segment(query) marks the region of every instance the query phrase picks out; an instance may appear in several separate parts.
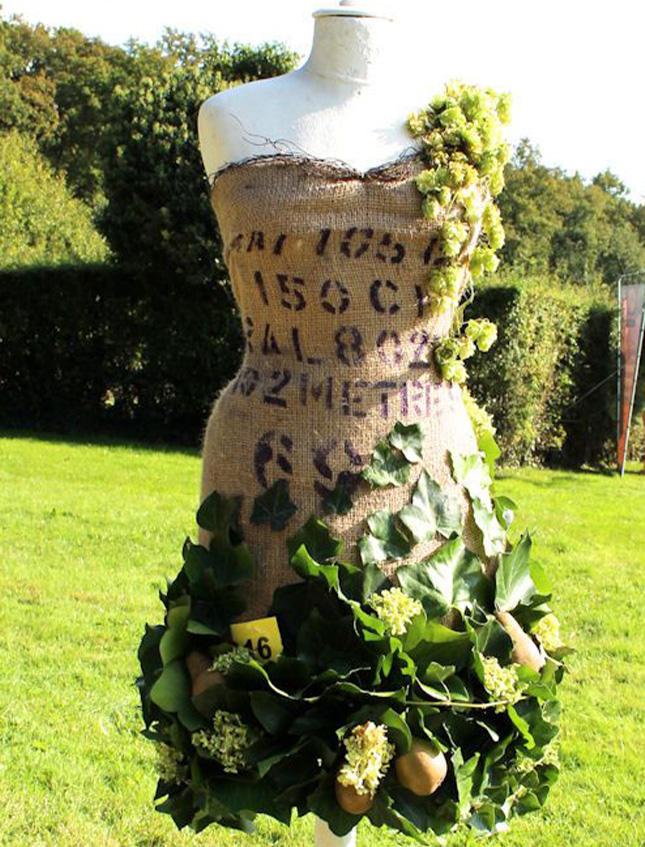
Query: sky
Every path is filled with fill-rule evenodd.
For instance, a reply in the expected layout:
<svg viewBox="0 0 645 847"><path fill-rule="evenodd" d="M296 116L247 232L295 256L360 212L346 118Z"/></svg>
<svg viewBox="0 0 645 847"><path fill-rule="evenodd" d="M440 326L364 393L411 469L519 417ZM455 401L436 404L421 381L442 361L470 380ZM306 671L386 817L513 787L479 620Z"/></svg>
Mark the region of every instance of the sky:
<svg viewBox="0 0 645 847"><path fill-rule="evenodd" d="M513 101L512 143L527 136L541 151L544 162L588 178L609 167L629 188L634 201L645 203L645 109L643 94L645 83L642 36L645 24L645 5L637 0L542 0L538 3L533 0L396 0L399 32L415 62L411 72L428 77L428 100L444 82L454 78L511 92ZM112 0L108 3L81 0L0 0L3 14L19 13L29 22L41 22L51 26L71 26L116 45L132 37L148 42L156 41L166 26L187 31L213 33L218 39L256 44L268 41L281 41L305 57L310 47L315 9L337 3L307 0L211 0L137 2L133 0Z"/></svg>

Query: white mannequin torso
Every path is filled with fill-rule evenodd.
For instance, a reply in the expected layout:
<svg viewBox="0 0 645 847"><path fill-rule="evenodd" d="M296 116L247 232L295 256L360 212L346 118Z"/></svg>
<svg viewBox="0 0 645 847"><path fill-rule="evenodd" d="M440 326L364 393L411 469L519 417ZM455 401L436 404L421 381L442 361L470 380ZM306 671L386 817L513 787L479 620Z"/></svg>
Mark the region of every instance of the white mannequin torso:
<svg viewBox="0 0 645 847"><path fill-rule="evenodd" d="M397 42L395 25L391 19L355 12L348 3L342 14L327 13L316 17L312 50L305 64L296 70L278 77L253 82L217 93L202 104L198 121L200 148L208 179L224 165L254 156L288 153L341 161L359 171L389 162L415 146L405 124L408 114L424 106L432 93L432 84L405 72L402 44Z"/></svg>

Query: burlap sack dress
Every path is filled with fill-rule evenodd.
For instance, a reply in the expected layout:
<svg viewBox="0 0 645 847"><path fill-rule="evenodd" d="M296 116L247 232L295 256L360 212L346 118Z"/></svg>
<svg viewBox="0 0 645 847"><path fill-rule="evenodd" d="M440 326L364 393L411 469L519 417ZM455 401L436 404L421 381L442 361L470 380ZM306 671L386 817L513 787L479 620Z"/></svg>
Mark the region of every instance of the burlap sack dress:
<svg viewBox="0 0 645 847"><path fill-rule="evenodd" d="M215 489L228 496L243 495L240 519L244 537L257 561L257 576L248 587L246 620L266 616L275 588L299 579L288 563L286 540L312 513L325 519L334 535L345 542L345 560L359 562L356 541L366 530L365 516L382 507L394 512L407 503L422 465L415 465L408 485L374 489L363 479L353 493L353 507L346 515L324 514L320 502L344 471L358 471L369 462L371 451L399 420L407 424L420 421L424 430L423 465L444 489L459 492L467 517L465 541L472 548L474 533L466 495L452 479L449 451L465 454L478 450L458 385L441 379L433 361L432 349L449 331L453 315L431 316L424 283L435 255L437 223L424 218L414 176L425 168L420 151L413 149L392 162L363 173L336 162L286 154L260 156L226 166L215 175L210 197L223 240L225 258L247 341L241 368L216 399L205 431L201 499ZM286 478L297 511L282 531L249 521L255 498L280 478ZM415 546L414 560L427 555L439 541Z"/></svg>

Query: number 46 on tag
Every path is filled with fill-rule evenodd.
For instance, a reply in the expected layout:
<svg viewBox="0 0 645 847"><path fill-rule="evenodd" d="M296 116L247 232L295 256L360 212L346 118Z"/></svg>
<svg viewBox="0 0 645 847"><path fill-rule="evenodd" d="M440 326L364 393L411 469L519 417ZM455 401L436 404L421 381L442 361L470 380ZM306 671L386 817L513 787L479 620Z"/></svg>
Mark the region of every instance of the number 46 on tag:
<svg viewBox="0 0 645 847"><path fill-rule="evenodd" d="M276 617L269 617L251 621L243 622L231 625L231 633L233 641L239 646L244 646L263 660L275 659L283 652L283 646Z"/></svg>

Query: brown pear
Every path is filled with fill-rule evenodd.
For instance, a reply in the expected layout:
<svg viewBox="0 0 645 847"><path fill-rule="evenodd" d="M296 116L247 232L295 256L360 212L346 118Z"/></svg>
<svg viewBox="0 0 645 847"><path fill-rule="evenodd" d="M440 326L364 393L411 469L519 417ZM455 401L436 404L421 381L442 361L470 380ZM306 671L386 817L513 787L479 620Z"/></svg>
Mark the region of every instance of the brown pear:
<svg viewBox="0 0 645 847"><path fill-rule="evenodd" d="M513 662L527 667L537 672L539 672L545 663L545 659L537 646L530 636L526 633L512 615L507 612L500 611L496 613L497 620L512 640L513 646L511 657Z"/></svg>
<svg viewBox="0 0 645 847"><path fill-rule="evenodd" d="M336 779L335 786L335 793L336 799L339 805L345 812L355 815L361 815L368 811L373 805L374 799L373 794L359 794L353 786L347 786L342 784Z"/></svg>
<svg viewBox="0 0 645 847"><path fill-rule="evenodd" d="M213 671L205 670L194 680L192 688L192 696L195 697L201 694L205 691L211 688L224 683L225 682L223 674L218 671Z"/></svg>
<svg viewBox="0 0 645 847"><path fill-rule="evenodd" d="M201 673L207 670L213 661L211 657L206 654L199 651L191 651L185 658L186 665L191 677L194 682Z"/></svg>
<svg viewBox="0 0 645 847"><path fill-rule="evenodd" d="M443 753L429 741L420 739L413 739L410 749L407 753L397 757L395 761L395 769L397 778L400 784L418 796L428 796L434 793L445 779L447 772L447 762Z"/></svg>

